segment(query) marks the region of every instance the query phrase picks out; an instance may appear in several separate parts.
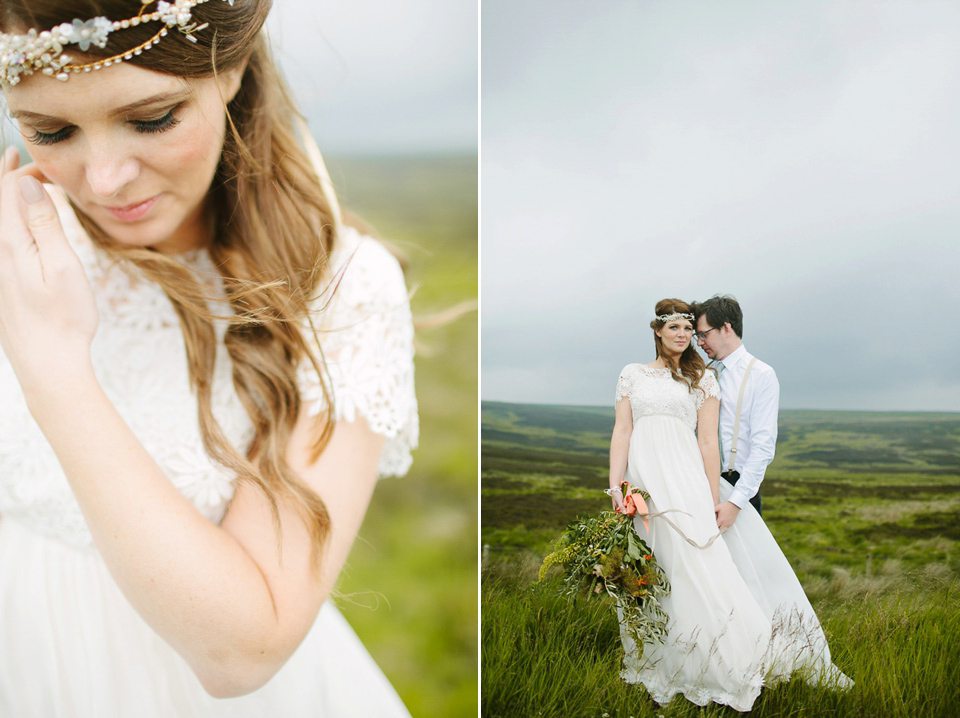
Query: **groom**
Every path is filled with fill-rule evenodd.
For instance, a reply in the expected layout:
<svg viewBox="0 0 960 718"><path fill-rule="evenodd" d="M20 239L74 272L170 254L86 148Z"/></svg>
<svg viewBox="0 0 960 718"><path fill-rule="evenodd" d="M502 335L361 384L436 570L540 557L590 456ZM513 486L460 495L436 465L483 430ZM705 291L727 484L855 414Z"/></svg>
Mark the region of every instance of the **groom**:
<svg viewBox="0 0 960 718"><path fill-rule="evenodd" d="M695 321L697 343L712 361L711 366L718 371L721 394L719 425L721 448L721 476L735 486L728 500L715 506L718 527L722 532L733 525L742 507L750 500L759 513L762 507L759 490L767 465L773 460L778 429L779 384L774 370L748 353L742 343L742 311L737 301L732 296L715 296L705 301L692 303ZM742 387L743 392L734 465L730 466L730 450L733 443L735 418Z"/></svg>

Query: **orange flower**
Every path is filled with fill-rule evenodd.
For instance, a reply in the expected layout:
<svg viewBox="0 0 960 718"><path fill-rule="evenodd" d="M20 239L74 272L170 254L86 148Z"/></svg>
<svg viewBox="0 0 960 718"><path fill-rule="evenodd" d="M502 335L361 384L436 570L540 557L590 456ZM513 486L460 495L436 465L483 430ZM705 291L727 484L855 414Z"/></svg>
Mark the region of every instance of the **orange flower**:
<svg viewBox="0 0 960 718"><path fill-rule="evenodd" d="M632 488L628 482L622 482L621 487L622 493L624 497L623 502L623 513L628 516L632 517L639 514L646 530L649 532L649 520L645 517L648 513L647 505L637 489Z"/></svg>

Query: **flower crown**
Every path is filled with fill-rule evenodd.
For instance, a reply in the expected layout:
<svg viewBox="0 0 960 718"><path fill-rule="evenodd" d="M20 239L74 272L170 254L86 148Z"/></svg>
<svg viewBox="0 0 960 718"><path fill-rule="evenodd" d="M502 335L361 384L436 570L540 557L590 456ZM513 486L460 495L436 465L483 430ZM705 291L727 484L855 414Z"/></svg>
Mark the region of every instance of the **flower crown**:
<svg viewBox="0 0 960 718"><path fill-rule="evenodd" d="M686 319L694 322L694 315L689 313L672 313L667 315L657 315L656 320L664 323L680 319Z"/></svg>
<svg viewBox="0 0 960 718"><path fill-rule="evenodd" d="M0 84L15 86L23 76L39 71L63 81L67 80L70 72L88 72L128 60L157 44L168 32L170 28L175 28L189 40L196 43L193 33L208 28L208 23L199 24L191 22L193 8L210 0L159 0L156 11L149 13L143 11L155 0L141 0L141 11L134 17L114 22L105 17L95 17L86 21L75 19L70 23L63 23L39 34L34 28L23 35L0 33ZM80 52L87 52L92 44L101 48L106 47L108 36L111 32L161 20L164 24L149 40L122 53L87 64L74 64L64 50L69 45L78 45ZM223 0L233 6L235 0Z"/></svg>

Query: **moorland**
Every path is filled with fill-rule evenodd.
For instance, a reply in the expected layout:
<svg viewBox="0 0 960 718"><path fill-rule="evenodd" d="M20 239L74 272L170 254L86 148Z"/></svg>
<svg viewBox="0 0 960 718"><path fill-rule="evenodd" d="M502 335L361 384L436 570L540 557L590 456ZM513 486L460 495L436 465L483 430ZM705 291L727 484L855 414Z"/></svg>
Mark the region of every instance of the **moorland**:
<svg viewBox="0 0 960 718"><path fill-rule="evenodd" d="M764 518L801 581L825 627L835 662L858 683L847 695L809 687L799 680L763 692L754 709L756 715L954 716L960 713L960 553L960 413L895 413L782 410L776 456L763 482ZM481 403L482 715L647 716L733 715L733 711L716 706L698 709L680 699L659 708L642 690L618 682L619 640L613 610L596 602L559 596L558 578L537 584L536 571L547 549L573 518L607 509L608 445L614 419L612 407Z"/></svg>

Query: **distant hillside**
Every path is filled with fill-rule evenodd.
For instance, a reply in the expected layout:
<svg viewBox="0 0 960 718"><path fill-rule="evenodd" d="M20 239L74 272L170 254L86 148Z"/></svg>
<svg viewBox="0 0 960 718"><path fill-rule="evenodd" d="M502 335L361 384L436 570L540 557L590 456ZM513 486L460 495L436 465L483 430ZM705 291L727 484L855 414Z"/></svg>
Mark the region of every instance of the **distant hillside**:
<svg viewBox="0 0 960 718"><path fill-rule="evenodd" d="M876 471L941 475L960 475L960 413L888 412L854 412L799 410L782 410L780 414L777 457L770 469L831 468L852 471ZM562 451L606 456L614 420L614 407L597 407L481 402L481 434L485 455L495 457L507 445L535 450Z"/></svg>
<svg viewBox="0 0 960 718"><path fill-rule="evenodd" d="M918 568L934 563L960 574L960 559L953 558L960 541L960 413L886 413L819 411L781 411L777 454L763 481L764 518L803 581L828 581L838 566L857 575L870 575L872 562L883 562L885 575L896 576L906 567ZM594 514L610 505L602 490L608 485L610 436L614 423L614 408L481 402L481 538L489 557L504 556L516 551L540 554L577 515Z"/></svg>

